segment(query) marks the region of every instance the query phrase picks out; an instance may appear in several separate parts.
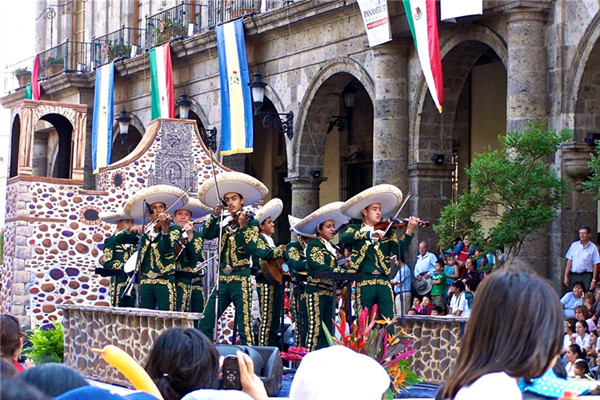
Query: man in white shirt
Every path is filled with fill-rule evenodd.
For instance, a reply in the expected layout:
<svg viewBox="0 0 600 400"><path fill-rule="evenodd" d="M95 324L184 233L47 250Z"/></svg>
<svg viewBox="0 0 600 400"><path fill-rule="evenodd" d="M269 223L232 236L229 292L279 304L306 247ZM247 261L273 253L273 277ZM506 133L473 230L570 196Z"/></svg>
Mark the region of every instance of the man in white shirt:
<svg viewBox="0 0 600 400"><path fill-rule="evenodd" d="M419 281L423 279L429 279L435 271L435 262L437 261L437 257L432 253L428 251L428 246L426 242L419 242L419 254L416 261L414 271L414 277Z"/></svg>
<svg viewBox="0 0 600 400"><path fill-rule="evenodd" d="M568 287L576 282L581 282L585 285L585 290L594 290L596 286L598 270L600 266L600 255L598 249L595 244L590 241L591 235L591 228L587 226L581 226L578 232L580 240L572 243L569 248L565 257L567 260L565 273L564 284Z"/></svg>

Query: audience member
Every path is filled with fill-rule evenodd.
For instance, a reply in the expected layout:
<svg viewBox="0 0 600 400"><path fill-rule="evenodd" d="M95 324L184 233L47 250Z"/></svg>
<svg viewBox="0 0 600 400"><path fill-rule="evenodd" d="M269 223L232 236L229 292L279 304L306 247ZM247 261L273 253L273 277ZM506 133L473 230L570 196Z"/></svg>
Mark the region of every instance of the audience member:
<svg viewBox="0 0 600 400"><path fill-rule="evenodd" d="M581 349L579 345L575 344L571 344L567 349L565 355L565 359L567 363L565 367L567 373L567 377L572 378L575 376L574 365L577 360L585 360L585 356Z"/></svg>
<svg viewBox="0 0 600 400"><path fill-rule="evenodd" d="M598 268L600 268L600 254L596 245L590 241L591 235L591 228L587 226L581 226L578 231L580 240L573 242L570 246L565 256L567 260L566 264L564 282L565 286L569 287L576 282L582 282L585 290L587 286L593 291L596 286Z"/></svg>
<svg viewBox="0 0 600 400"><path fill-rule="evenodd" d="M577 344L581 349L585 349L589 346L590 336L589 336L587 323L585 321L577 320L575 326L575 334L572 336L571 341L573 344Z"/></svg>
<svg viewBox="0 0 600 400"><path fill-rule="evenodd" d="M416 261L414 269L414 276L417 282L423 280L429 280L435 272L435 262L437 261L437 257L432 253L428 251L428 246L426 242L420 242L419 245L419 254Z"/></svg>
<svg viewBox="0 0 600 400"><path fill-rule="evenodd" d="M442 391L441 398L449 400L464 400L493 398L507 400L519 400L523 397L516 381L522 378L528 381L542 375L553 366L560 351L562 317L557 295L549 283L532 273L511 269L498 271L492 274L482 283L472 310L472 317L467 324L456 362L451 375ZM542 313L534 304L543 304L545 308Z"/></svg>
<svg viewBox="0 0 600 400"><path fill-rule="evenodd" d="M446 276L446 282L445 280L446 289L445 287L446 304L449 305L449 300L452 295L450 286L455 280L459 278L459 270L455 260L451 255L446 258L446 264L444 268L444 272Z"/></svg>
<svg viewBox="0 0 600 400"><path fill-rule="evenodd" d="M4 377L0 378L0 399L5 400L49 400L49 397L33 386L19 380L15 377Z"/></svg>
<svg viewBox="0 0 600 400"><path fill-rule="evenodd" d="M595 359L598 354L598 350L600 342L598 340L598 330L594 330L589 332L590 338L588 347L585 348L586 352L587 358L591 359L591 363L592 361L594 366L595 364Z"/></svg>
<svg viewBox="0 0 600 400"><path fill-rule="evenodd" d="M474 251L474 246L471 245L469 235L465 234L462 240L457 240L452 255L456 260L459 268L464 268L466 260L473 255ZM461 271L461 274L465 272Z"/></svg>
<svg viewBox="0 0 600 400"><path fill-rule="evenodd" d="M66 365L58 363L45 363L27 369L18 375L16 378L35 387L45 394L49 397L55 397L76 388L89 385L85 378L76 370Z"/></svg>
<svg viewBox="0 0 600 400"><path fill-rule="evenodd" d="M4 358L0 358L0 378L3 377L12 377L16 375L17 374L17 370L14 364L9 360Z"/></svg>
<svg viewBox="0 0 600 400"><path fill-rule="evenodd" d="M424 295L421 304L421 306L419 314L424 315L430 315L433 307L433 305L431 301L431 296L429 295Z"/></svg>
<svg viewBox="0 0 600 400"><path fill-rule="evenodd" d="M413 306L412 309L413 309L418 313L420 313L421 309L421 299L417 297L414 297L412 302Z"/></svg>
<svg viewBox="0 0 600 400"><path fill-rule="evenodd" d="M464 284L468 279L473 279L478 281L480 280L479 273L475 267L473 260L469 258L465 262L465 264L466 272L461 275L460 278Z"/></svg>
<svg viewBox="0 0 600 400"><path fill-rule="evenodd" d="M432 309L431 315L434 316L443 316L444 314L443 308L439 306L435 305L434 306Z"/></svg>
<svg viewBox="0 0 600 400"><path fill-rule="evenodd" d="M588 363L584 360L576 360L573 367L574 371L575 378L580 379L593 379L591 374L590 373L590 369Z"/></svg>
<svg viewBox="0 0 600 400"><path fill-rule="evenodd" d="M458 280L453 283L451 287L453 291L453 295L451 299L450 306L450 310L449 315L469 317L470 313L470 310L467 304L464 282Z"/></svg>
<svg viewBox="0 0 600 400"><path fill-rule="evenodd" d="M574 315L576 320L581 320L586 322L588 326L588 331L596 330L597 328L595 323L591 317L589 311L589 309L584 305L579 305L581 306L576 306L574 309Z"/></svg>
<svg viewBox="0 0 600 400"><path fill-rule="evenodd" d="M407 315L418 315L418 313L416 309L414 308L412 308L408 310Z"/></svg>
<svg viewBox="0 0 600 400"><path fill-rule="evenodd" d="M562 345L561 355L565 354L567 350L567 349L572 343L572 338L575 333L575 319L571 318L563 321L564 328L563 347Z"/></svg>
<svg viewBox="0 0 600 400"><path fill-rule="evenodd" d="M437 306L445 307L445 286L446 277L444 271L444 262L441 260L437 260L435 263L435 272L431 278L432 290L431 289L432 303Z"/></svg>
<svg viewBox="0 0 600 400"><path fill-rule="evenodd" d="M23 339L25 335L21 330L18 320L13 316L6 314L0 314L0 355L1 357L11 361L16 368L18 373L22 372L25 368L17 360L23 345Z"/></svg>
<svg viewBox="0 0 600 400"><path fill-rule="evenodd" d="M156 340L150 352L145 369L149 376L153 379L165 400L178 400L193 391L205 389L217 389L219 385L219 358L217 350L208 338L197 329L176 327L163 332ZM238 363L240 367L240 376L242 383L242 390L256 400L267 399L267 393L261 380L253 373L254 369L253 363L249 356L238 352Z"/></svg>
<svg viewBox="0 0 600 400"><path fill-rule="evenodd" d="M400 313L401 309L406 314L411 305L410 301L411 297L411 271L407 264L397 258L396 264L399 268L395 276L391 282L394 288L396 313Z"/></svg>
<svg viewBox="0 0 600 400"><path fill-rule="evenodd" d="M562 305L564 318L574 318L574 307L582 305L583 298L583 294L585 290L584 284L580 282L576 282L573 286L572 291L564 294L560 301Z"/></svg>

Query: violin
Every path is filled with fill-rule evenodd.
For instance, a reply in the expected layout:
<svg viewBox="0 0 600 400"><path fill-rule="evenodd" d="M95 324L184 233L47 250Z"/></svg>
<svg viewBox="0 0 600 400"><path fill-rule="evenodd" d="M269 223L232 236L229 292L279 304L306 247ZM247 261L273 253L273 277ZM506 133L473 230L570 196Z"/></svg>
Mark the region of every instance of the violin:
<svg viewBox="0 0 600 400"><path fill-rule="evenodd" d="M391 222L390 229L404 229L408 223L410 219L408 218L404 219L400 219L392 217L388 221L387 219L383 219L373 227L376 230L381 230L386 231ZM423 227L429 227L431 223L428 221L417 218L418 222L418 226Z"/></svg>

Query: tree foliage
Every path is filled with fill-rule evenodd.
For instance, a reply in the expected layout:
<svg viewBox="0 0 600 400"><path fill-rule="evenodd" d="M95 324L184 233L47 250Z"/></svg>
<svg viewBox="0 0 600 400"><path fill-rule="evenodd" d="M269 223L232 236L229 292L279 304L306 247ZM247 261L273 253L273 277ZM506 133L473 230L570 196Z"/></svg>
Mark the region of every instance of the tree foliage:
<svg viewBox="0 0 600 400"><path fill-rule="evenodd" d="M592 194L596 200L600 200L600 141L597 142L596 153L591 155L591 159L587 165L591 170L591 174L583 185L585 191Z"/></svg>
<svg viewBox="0 0 600 400"><path fill-rule="evenodd" d="M564 129L558 133L545 129L542 123L530 122L528 127L522 131L513 131L499 137L503 149L499 151L489 148L484 152L477 155L471 165L466 171L471 183L471 189L459 197L458 202L446 205L442 211L439 224L433 227L440 237L442 246L447 246L453 238L469 233L474 240L482 244L484 220L496 221L487 234L492 238L487 250L504 249L508 257L511 261L519 252L527 236L536 230L545 226L552 221L554 214L560 207L563 195L566 191L566 181L560 178L554 170L549 170L545 159L557 151L558 147L572 136L570 129Z"/></svg>

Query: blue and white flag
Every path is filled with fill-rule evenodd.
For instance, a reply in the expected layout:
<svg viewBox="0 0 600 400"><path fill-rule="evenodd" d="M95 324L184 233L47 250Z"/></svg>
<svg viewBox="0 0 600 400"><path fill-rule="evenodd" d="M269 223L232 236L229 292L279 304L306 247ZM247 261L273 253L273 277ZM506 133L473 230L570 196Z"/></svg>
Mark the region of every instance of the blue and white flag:
<svg viewBox="0 0 600 400"><path fill-rule="evenodd" d="M113 113L114 91L114 61L96 69L95 90L92 138L92 161L94 173L98 173L100 168L107 166L110 163L113 137Z"/></svg>
<svg viewBox="0 0 600 400"><path fill-rule="evenodd" d="M248 85L250 76L247 59L244 31L242 20L236 20L216 27L221 93L221 155L228 155L242 153L249 153L253 151L253 120L251 90Z"/></svg>

